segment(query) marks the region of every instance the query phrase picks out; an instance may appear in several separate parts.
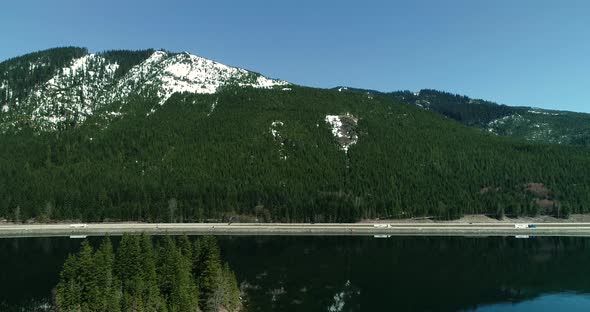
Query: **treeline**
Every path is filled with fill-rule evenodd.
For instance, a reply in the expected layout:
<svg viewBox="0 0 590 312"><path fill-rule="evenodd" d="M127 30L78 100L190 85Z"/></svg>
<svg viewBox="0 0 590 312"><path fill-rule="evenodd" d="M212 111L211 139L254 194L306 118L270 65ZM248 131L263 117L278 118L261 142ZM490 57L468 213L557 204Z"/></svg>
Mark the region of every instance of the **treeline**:
<svg viewBox="0 0 590 312"><path fill-rule="evenodd" d="M440 114L444 116L457 121L467 126L482 127L486 127L490 122L512 114L526 112L526 109L521 107L513 107L479 99L473 99L466 96L430 89L423 89L418 92L407 91L382 92L374 90L343 87L337 87L332 89L341 92L354 92L389 97L401 102L417 106Z"/></svg>
<svg viewBox="0 0 590 312"><path fill-rule="evenodd" d="M141 63L147 59L150 55L154 53L154 49L149 49L145 50L139 50L135 51L127 50L110 50L99 53L99 55L103 57L107 60L112 63L117 63L119 66L115 73L115 77L121 77L125 75L131 68Z"/></svg>
<svg viewBox="0 0 590 312"><path fill-rule="evenodd" d="M468 126L474 126L483 127L487 126L489 122L521 111L521 109L482 100L475 100L465 96L429 89L423 89L418 94L408 91L402 91L387 93L387 95L401 101L414 104L418 104L424 107Z"/></svg>
<svg viewBox="0 0 590 312"><path fill-rule="evenodd" d="M343 92L352 92L389 97L401 102L417 106L430 111L435 112L469 127L473 127L502 136L506 136L535 142L557 144L565 144L590 146L590 114L551 110L527 107L516 107L499 104L494 102L471 98L461 95L429 89L424 89L417 93L409 91L399 91L386 93L373 90L337 87L333 89Z"/></svg>
<svg viewBox="0 0 590 312"><path fill-rule="evenodd" d="M14 221L81 220L89 221L128 220L159 222L215 221L324 222L351 221L367 218L430 216L456 219L464 214L521 215L549 214L564 217L572 213L590 212L590 150L584 147L535 144L486 134L412 105L406 105L382 96L293 87L291 91L230 88L213 95L177 94L161 107L156 101L138 97L125 104L122 117L104 118L100 113L81 125L63 131L37 134L24 130L16 134L0 136L0 216ZM341 150L325 120L326 115L347 114L360 118L357 126L358 142L346 153ZM548 190L539 195L526 189L529 183L541 184ZM272 135L271 124L281 120L280 141Z"/></svg>
<svg viewBox="0 0 590 312"><path fill-rule="evenodd" d="M0 62L0 106L6 103L14 105L17 98L22 102L33 88L48 81L62 68L69 66L72 60L83 56L89 53L86 48L72 47L61 47L36 52L13 58ZM115 74L116 78L124 75L134 66L139 64L148 58L155 51L152 49L134 51L126 50L110 50L97 53L112 63L117 63L119 66Z"/></svg>
<svg viewBox="0 0 590 312"><path fill-rule="evenodd" d="M416 94L408 91L395 92L383 94L403 102L418 105L457 121L467 126L480 128L485 131L491 131L495 134L538 142L579 145L590 146L590 114L559 111L525 107L512 107L478 99L473 99L468 97L435 90L425 89Z"/></svg>
<svg viewBox="0 0 590 312"><path fill-rule="evenodd" d="M57 48L36 52L13 58L0 62L0 105L14 99L18 98L22 101L33 87L50 79L59 69L68 65L75 58L81 57L89 52L85 48L67 47L63 48Z"/></svg>
<svg viewBox="0 0 590 312"><path fill-rule="evenodd" d="M96 251L87 240L82 244L80 252L69 257L64 264L55 299L55 307L58 312L78 311L83 312L150 311L158 312L221 311L239 311L241 307L237 282L233 273L227 264L222 264L219 248L214 237L201 237L193 241L186 236L175 238L166 235L155 243L150 236L143 235L139 236L124 235L118 247L114 249L109 238L105 238Z"/></svg>

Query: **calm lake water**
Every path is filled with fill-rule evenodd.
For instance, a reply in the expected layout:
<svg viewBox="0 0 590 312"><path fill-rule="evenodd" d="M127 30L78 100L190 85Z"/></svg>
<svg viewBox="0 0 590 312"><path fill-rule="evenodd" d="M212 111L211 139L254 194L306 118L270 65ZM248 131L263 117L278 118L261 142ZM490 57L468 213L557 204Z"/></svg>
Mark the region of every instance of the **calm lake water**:
<svg viewBox="0 0 590 312"><path fill-rule="evenodd" d="M590 311L590 238L539 238L519 239L511 237L478 238L456 237L402 237L380 238L367 237L221 236L219 240L223 256L234 270L243 291L247 311ZM0 239L0 311L48 311L52 290L58 280L61 265L68 254L78 250L81 240L65 238ZM101 238L89 238L97 244Z"/></svg>

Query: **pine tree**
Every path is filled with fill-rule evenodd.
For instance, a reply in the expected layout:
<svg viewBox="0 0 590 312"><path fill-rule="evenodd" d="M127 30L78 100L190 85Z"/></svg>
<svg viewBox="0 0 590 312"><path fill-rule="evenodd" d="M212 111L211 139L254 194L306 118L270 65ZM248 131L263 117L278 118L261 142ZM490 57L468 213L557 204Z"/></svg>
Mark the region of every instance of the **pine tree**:
<svg viewBox="0 0 590 312"><path fill-rule="evenodd" d="M241 305L240 300L240 292L234 272L230 268L228 263L225 263L222 270L223 280L222 284L224 301L224 306L230 311L238 311Z"/></svg>
<svg viewBox="0 0 590 312"><path fill-rule="evenodd" d="M57 287L56 302L56 306L59 311L69 312L70 311L79 311L81 307L82 294L81 293L82 290L77 280L78 271L78 263L77 256L70 255L65 262L60 275L60 281Z"/></svg>
<svg viewBox="0 0 590 312"><path fill-rule="evenodd" d="M201 296L200 306L203 311L214 311L218 309L222 303L221 297L219 292L221 283L223 279L219 248L214 237L206 236L198 241L199 249L199 259L196 260L196 275L199 285L199 293Z"/></svg>
<svg viewBox="0 0 590 312"><path fill-rule="evenodd" d="M78 256L78 278L81 290L82 311L98 311L100 306L101 296L102 291L99 287L99 275L105 273L98 271L95 265L94 252L92 247L86 239L82 244L80 252Z"/></svg>
<svg viewBox="0 0 590 312"><path fill-rule="evenodd" d="M119 295L120 291L118 283L114 275L114 254L112 244L110 239L107 235L95 255L94 263L97 273L97 285L100 293L97 297L97 304L96 311L110 311L114 309L120 309Z"/></svg>
<svg viewBox="0 0 590 312"><path fill-rule="evenodd" d="M218 311L222 309L233 311L239 310L239 292L236 279L228 265L221 267L219 249L214 237L198 238L193 246L187 236L175 240L169 236L164 237L155 250L152 239L147 235L137 236L125 235L115 252L109 237L105 238L95 253L88 241L84 241L78 254L70 256L64 264L57 287L56 312L120 312L124 311L143 312L173 312ZM201 276L194 276L193 271L193 263L201 271ZM202 298L199 293L200 286L208 292ZM198 255L199 259L186 257L189 254Z"/></svg>

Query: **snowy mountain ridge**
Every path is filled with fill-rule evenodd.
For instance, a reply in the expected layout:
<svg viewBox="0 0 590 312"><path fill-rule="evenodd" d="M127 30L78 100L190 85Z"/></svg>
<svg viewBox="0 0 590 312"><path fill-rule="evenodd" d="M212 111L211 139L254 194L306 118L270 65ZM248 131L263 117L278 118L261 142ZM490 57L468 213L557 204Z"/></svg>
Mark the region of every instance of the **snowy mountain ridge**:
<svg viewBox="0 0 590 312"><path fill-rule="evenodd" d="M116 102L121 102L120 110L131 95L155 95L158 99L158 104L163 105L174 93L183 92L211 94L228 85L259 88L267 88L288 85L286 81L271 79L247 70L229 66L185 52L176 54L163 51L154 51L151 55L121 75L116 74L121 67L118 62L100 54L87 54L80 57L72 58L66 66L56 69L50 79L35 85L21 93L28 95L20 98L13 96L13 82L1 77L15 76L8 71L15 66L4 66L10 69L0 75L0 93L5 95L0 101L0 130L19 129L25 124L41 130L50 131L66 126L81 123L107 105ZM39 61L35 60L21 66L29 70L24 75L34 75L33 70L39 66ZM16 81L23 80L28 77L17 77ZM110 112L111 115L118 115L118 112Z"/></svg>
<svg viewBox="0 0 590 312"><path fill-rule="evenodd" d="M289 84L285 81L273 80L246 70L221 64L204 58L186 53L171 55L162 51L156 51L143 63L131 69L125 77L119 81L116 88L121 93L114 95L114 100L128 97L130 93L145 91L148 87L156 86L161 105L174 93L181 92L208 94L215 93L220 88L229 84L259 88L269 88Z"/></svg>

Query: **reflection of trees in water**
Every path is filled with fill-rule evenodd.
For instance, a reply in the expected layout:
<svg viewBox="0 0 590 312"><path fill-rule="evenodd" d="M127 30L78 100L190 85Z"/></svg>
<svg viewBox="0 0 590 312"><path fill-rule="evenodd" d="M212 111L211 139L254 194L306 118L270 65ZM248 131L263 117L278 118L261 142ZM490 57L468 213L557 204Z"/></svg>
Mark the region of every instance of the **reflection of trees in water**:
<svg viewBox="0 0 590 312"><path fill-rule="evenodd" d="M0 249L2 253L0 257L0 301L0 311L20 311L17 307L26 307L25 311L45 311L43 305L50 302L52 289L58 281L63 262L69 253L77 250L81 241L67 238L0 238Z"/></svg>
<svg viewBox="0 0 590 312"><path fill-rule="evenodd" d="M325 310L334 304L334 295L341 293L347 280L361 292L354 300L357 310L376 310L394 306L401 310L438 310L449 311L472 308L482 304L502 302L517 302L550 292L590 292L590 283L584 278L590 271L586 265L590 259L590 239L580 238L542 238L518 239L511 237L477 238L445 237L394 237L387 239L375 239L371 237L273 237L253 238L236 237L222 239L221 245L238 274L238 278L254 286L247 291L252 311L267 311L271 309L284 311ZM284 287L285 291L271 306L263 292ZM255 279L262 272L267 272L263 279Z"/></svg>
<svg viewBox="0 0 590 312"><path fill-rule="evenodd" d="M516 302L536 297L541 294L559 292L590 293L590 243L589 238L544 238L516 239L512 237L476 238L446 237L394 237L387 239L376 239L372 237L219 237L224 259L229 261L245 291L248 311L325 311L335 303L334 296L346 290L347 281L361 293L345 298L344 311L385 311L395 307L398 311L421 310L452 311L472 308L479 305L503 302ZM36 301L29 298L48 298L59 277L61 266L68 253L78 250L81 241L64 238L37 238L33 239L0 239L0 268L0 311L16 311L14 307L32 307L28 311L34 311ZM268 293L277 289L274 303Z"/></svg>
<svg viewBox="0 0 590 312"><path fill-rule="evenodd" d="M31 298L33 299L28 299L21 302L15 303L9 303L0 301L0 311L5 312L48 312L53 311L49 300L45 298L41 299Z"/></svg>
<svg viewBox="0 0 590 312"><path fill-rule="evenodd" d="M328 308L328 312L333 312L356 311L361 309L358 305L358 299L357 297L361 294L360 290L351 283L350 280L347 280L343 287L341 291L336 293L333 297L333 302Z"/></svg>

